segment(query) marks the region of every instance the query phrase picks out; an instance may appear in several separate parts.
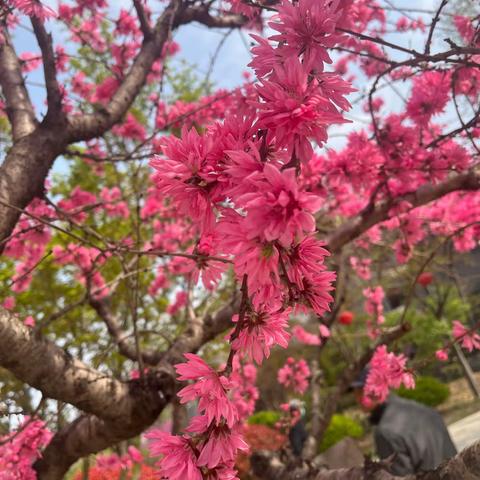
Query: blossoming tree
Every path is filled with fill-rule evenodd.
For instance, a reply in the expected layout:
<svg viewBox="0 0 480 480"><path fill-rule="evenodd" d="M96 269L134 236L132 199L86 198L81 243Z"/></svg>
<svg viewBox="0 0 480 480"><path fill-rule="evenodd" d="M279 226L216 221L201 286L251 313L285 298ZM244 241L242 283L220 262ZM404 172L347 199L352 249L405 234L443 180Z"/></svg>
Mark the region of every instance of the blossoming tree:
<svg viewBox="0 0 480 480"><path fill-rule="evenodd" d="M352 378L373 358L365 396L384 398L390 388L413 383L405 358L389 350L389 344L410 330L404 315L394 327L384 327L384 293L370 251L382 247L401 265L415 260L415 250L429 251L410 282L413 286L442 244L463 252L476 248L480 234L479 157L480 34L478 16L453 16L455 29L444 42L438 33L447 1L440 2L427 18L367 0L294 0L272 1L134 0L123 8L105 0L62 1L55 10L36 0L6 0L0 5L0 115L4 158L0 168L0 240L3 307L0 311L0 362L4 392L18 380L42 393L41 406L34 412L26 392L17 387L6 406L13 409L23 399L25 412L48 417L53 405L73 407L52 434L39 434L40 423L20 425L18 437L6 436L9 469L20 459L25 478L60 479L78 459L143 433L169 404L197 402L196 414L179 435L153 430L147 434L153 455L158 455L159 479L236 479L235 457L248 448L242 436L242 422L254 410L256 369L276 346L287 349L292 331L298 340L322 350L334 335L345 289L345 271L351 268L362 282L370 344L338 377L336 390L323 402L321 419L315 419L315 434L320 436ZM169 65L180 46L173 41L176 29L193 21L215 29L246 29L252 32L252 79L233 91L208 91L208 81L186 99ZM279 373L279 381L305 391L309 369L305 362L292 359ZM476 326L458 325L437 358L444 359L454 342L477 349ZM45 108L42 116L32 105L28 72L43 68ZM351 123L346 145L336 150L326 148L331 131ZM17 52L15 39L29 31L38 42L33 51ZM369 119L364 129L348 114L354 102L361 104ZM308 316L317 322L316 332L307 332L297 321ZM331 478L330 474L304 470L294 478ZM451 461L472 469L472 452ZM25 455L15 449L21 439L30 443ZM419 38L420 49L408 45L413 31ZM64 173L49 173L58 161L65 164ZM399 42L385 39L393 27ZM385 92L400 99L388 104ZM124 462L138 462L137 451ZM368 479L370 470L354 472Z"/></svg>

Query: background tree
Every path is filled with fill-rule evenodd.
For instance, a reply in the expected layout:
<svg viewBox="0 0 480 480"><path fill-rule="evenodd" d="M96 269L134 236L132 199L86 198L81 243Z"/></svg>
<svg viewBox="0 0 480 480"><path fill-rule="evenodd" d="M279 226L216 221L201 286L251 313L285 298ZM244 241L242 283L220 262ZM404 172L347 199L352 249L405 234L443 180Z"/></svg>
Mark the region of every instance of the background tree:
<svg viewBox="0 0 480 480"><path fill-rule="evenodd" d="M418 319L411 307L424 299L417 288L421 277L444 251L469 252L477 246L479 233L478 120L480 83L478 17L453 18L460 40L444 40L438 29L447 1L428 14L360 0L335 2L210 2L173 0L169 3L134 1L122 10L103 0L62 3L54 11L37 1L12 0L1 5L0 71L2 147L5 157L0 168L0 237L3 308L0 312L0 351L1 381L8 412L34 414L48 421L55 434L38 444L46 447L32 468L40 479L60 479L77 460L145 432L172 401L181 386L176 379L199 381L180 393L183 399L199 398L204 417L190 428L190 439L157 434L153 439L153 453L162 453L167 460L190 442L198 447L176 463L192 469L192 478L231 478L235 451L244 447L236 423L252 411L256 395L252 362L260 364L274 345L288 346L288 320L300 341L312 344L320 364L327 351L343 367L333 374L312 419L312 436L319 441L350 382L366 364L418 324L429 329L432 317ZM210 28L258 30L267 18L275 33L254 37L252 64L256 78L231 91L215 91L208 78L198 81L189 68L177 72L169 65L178 48L172 36L179 26L195 21ZM369 114L364 130L355 121L344 145L334 151L324 146L330 132L346 122L352 102ZM364 309L355 349L347 349L338 320L346 305L351 310ZM42 66L46 109L35 113L27 73ZM446 351L456 343L477 347L474 322L441 345ZM16 52L14 38L29 29L39 43L36 52ZM384 302L389 289L405 293L396 297L404 309L385 320ZM210 437L228 444L220 459L207 455ZM162 461L164 475L181 475L185 470L168 471L168 461ZM38 439L29 422L18 430ZM223 411L205 391L217 393ZM199 351L215 370L191 354ZM413 31L421 48L408 44ZM385 377L384 391L395 384ZM64 166L50 175L53 164ZM357 475L371 475L367 467ZM407 369L403 381L411 382Z"/></svg>

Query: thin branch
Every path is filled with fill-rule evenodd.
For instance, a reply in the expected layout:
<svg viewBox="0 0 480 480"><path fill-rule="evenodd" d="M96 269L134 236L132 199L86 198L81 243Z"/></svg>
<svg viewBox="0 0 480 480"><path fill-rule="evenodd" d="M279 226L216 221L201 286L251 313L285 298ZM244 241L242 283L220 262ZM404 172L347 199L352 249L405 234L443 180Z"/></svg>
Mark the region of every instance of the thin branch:
<svg viewBox="0 0 480 480"><path fill-rule="evenodd" d="M480 177L474 170L457 175L451 177L441 183L434 185L429 184L421 186L417 191L408 193L404 195L378 203L370 210L346 222L332 233L327 241L328 248L333 252L338 252L343 246L367 231L373 226L388 219L390 210L395 206L401 202L407 202L411 205L410 210L426 204L443 196L454 191L467 190L475 191L480 189Z"/></svg>
<svg viewBox="0 0 480 480"><path fill-rule="evenodd" d="M42 21L37 16L31 16L31 22L38 44L42 53L44 74L47 93L47 101L48 107L46 119L49 121L54 121L65 120L65 116L62 109L62 96L57 79L56 63L52 37L46 30Z"/></svg>
<svg viewBox="0 0 480 480"><path fill-rule="evenodd" d="M138 19L140 23L140 28L144 36L144 39L148 40L152 37L153 32L151 28L144 8L140 0L133 0L133 4L137 14Z"/></svg>

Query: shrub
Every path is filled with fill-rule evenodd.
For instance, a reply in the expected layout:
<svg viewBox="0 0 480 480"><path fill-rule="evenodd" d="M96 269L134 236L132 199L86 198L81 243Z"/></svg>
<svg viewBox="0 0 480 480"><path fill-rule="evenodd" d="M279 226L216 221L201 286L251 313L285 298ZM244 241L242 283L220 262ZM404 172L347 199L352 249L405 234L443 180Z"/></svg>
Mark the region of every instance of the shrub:
<svg viewBox="0 0 480 480"><path fill-rule="evenodd" d="M238 470L240 478L252 478L247 474L250 470L250 457L252 453L259 450L278 451L284 446L287 441L287 437L278 431L262 424L254 424L252 425L246 425L244 429L244 438L250 449L248 453L240 452L236 459L236 467ZM260 413L277 413L265 411Z"/></svg>
<svg viewBox="0 0 480 480"><path fill-rule="evenodd" d="M265 425L273 428L275 424L279 421L280 417L280 413L275 411L263 410L265 411L260 411L252 415L246 422L250 425Z"/></svg>
<svg viewBox="0 0 480 480"><path fill-rule="evenodd" d="M402 386L397 392L398 395L404 398L410 399L431 407L437 406L444 402L449 397L450 393L448 385L444 384L435 378L428 376L421 376L416 379L416 385L415 389L407 389Z"/></svg>
<svg viewBox="0 0 480 480"><path fill-rule="evenodd" d="M362 437L364 434L364 430L361 424L346 415L335 414L326 430L319 448L320 452L323 452L337 443L345 437L358 438Z"/></svg>

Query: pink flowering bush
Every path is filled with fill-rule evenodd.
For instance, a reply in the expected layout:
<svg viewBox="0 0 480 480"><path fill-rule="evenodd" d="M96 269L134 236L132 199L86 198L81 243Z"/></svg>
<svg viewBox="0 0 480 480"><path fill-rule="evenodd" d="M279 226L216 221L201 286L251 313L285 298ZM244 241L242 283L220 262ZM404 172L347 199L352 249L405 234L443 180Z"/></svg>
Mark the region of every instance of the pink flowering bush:
<svg viewBox="0 0 480 480"><path fill-rule="evenodd" d="M387 347L383 345L377 348L369 364L369 370L364 389L365 398L365 402L374 401L382 404L387 398L390 390L398 388L402 385L409 389L414 388L415 384L413 373L406 368L406 364L407 358L403 355L397 355L387 351Z"/></svg>
<svg viewBox="0 0 480 480"><path fill-rule="evenodd" d="M306 392L309 384L310 370L305 360L301 359L297 361L290 356L283 367L278 372L277 379L279 383L297 393L302 394Z"/></svg>
<svg viewBox="0 0 480 480"><path fill-rule="evenodd" d="M0 480L36 480L36 473L32 468L34 461L41 457L41 451L44 446L48 444L53 434L46 427L43 421L27 417L26 416L17 429L0 438Z"/></svg>

